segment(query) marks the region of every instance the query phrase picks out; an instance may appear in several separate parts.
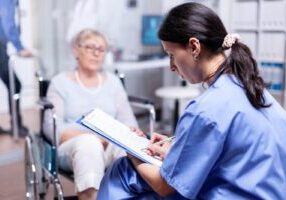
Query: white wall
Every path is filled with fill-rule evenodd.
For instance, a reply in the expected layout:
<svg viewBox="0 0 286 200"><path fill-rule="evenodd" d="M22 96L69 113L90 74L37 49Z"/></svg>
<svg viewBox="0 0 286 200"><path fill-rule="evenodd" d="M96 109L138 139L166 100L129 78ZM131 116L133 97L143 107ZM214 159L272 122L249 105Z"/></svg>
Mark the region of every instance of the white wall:
<svg viewBox="0 0 286 200"><path fill-rule="evenodd" d="M92 1L91 5L92 9L87 8L87 12L80 18L83 20L87 20L92 26L105 34L108 38L111 46L118 49L122 49L124 58L135 58L139 54L150 50L150 48L143 47L141 44L141 18L143 14L161 14L161 0L137 0L137 4L136 7L129 7L128 4L129 0L122 0L118 1L110 0L90 0ZM81 0L75 1L65 0L61 1L53 0L48 1L44 0L40 0L39 7L39 15L43 20L39 22L39 30L45 29L45 31L39 34L39 43L38 47L42 56L44 65L43 65L48 77L51 77L61 71L74 68L75 64L69 45L66 40L69 28L70 20L75 12L74 11L76 3L81 2L87 3L89 0ZM139 74L130 74L129 77L135 76L139 79L132 81L131 85L135 84L140 87L141 83L137 84L141 77L148 76L147 72L141 70ZM155 86L162 76L160 72L154 74L157 78L153 80L149 83ZM150 89L144 87L141 91L143 96L151 93ZM133 93L132 89L128 92ZM94 9L94 13L87 13L89 12L93 12Z"/></svg>
<svg viewBox="0 0 286 200"><path fill-rule="evenodd" d="M74 68L75 64L70 47L66 39L71 21L74 12L75 6L78 1L87 2L87 0L61 0L63 1L52 0L48 1L44 0L40 0L39 7L39 17L44 20L39 22L39 30L44 30L46 31L39 34L39 40L40 42L38 46L42 55L44 66L47 72L47 76L50 77L59 72L68 69ZM93 0L94 14L91 18L86 17L87 14L82 16L82 21L91 21L95 29L97 29L105 34L108 38L111 45L117 48L124 49L125 52L129 54L137 54L141 51L140 44L140 38L137 37L140 33L140 26L139 22L142 11L142 1L138 1L136 8L128 8L126 0L115 1L113 0Z"/></svg>
<svg viewBox="0 0 286 200"><path fill-rule="evenodd" d="M70 47L66 40L67 32L74 6L78 0L64 0L60 1L56 0L20 0L21 10L22 40L25 46L39 50L42 59L42 63L37 62L37 60L31 60L17 59L17 72L24 86L22 92L23 104L23 108L29 108L34 105L34 101L37 91L36 87L37 85L33 77L34 71L42 67L48 78L61 71L72 68L75 66ZM95 11L97 18L92 20L97 24L95 28L97 28L108 36L111 45L115 47L123 50L123 56L127 57L133 57L144 52L151 52L152 48L141 46L141 16L144 14L164 14L171 8L181 3L186 2L186 0L137 0L137 6L132 8L128 8L128 0L122 0L118 1L110 0L94 0L96 6ZM206 4L211 7L215 7L227 26L229 18L230 6L230 0L205 0L198 1ZM0 112L7 111L6 92L4 86L0 82L0 95L1 99ZM164 77L164 83L169 81L174 83L174 76L168 78ZM154 74L162 81L161 73ZM139 75L137 76L144 76L144 72ZM26 77L30 77L29 81Z"/></svg>

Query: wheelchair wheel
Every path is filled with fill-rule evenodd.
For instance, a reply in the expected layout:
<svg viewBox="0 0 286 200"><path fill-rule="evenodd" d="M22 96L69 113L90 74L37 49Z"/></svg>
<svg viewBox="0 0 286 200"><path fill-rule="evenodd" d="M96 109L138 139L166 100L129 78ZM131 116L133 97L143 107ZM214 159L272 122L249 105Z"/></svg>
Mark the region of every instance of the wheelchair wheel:
<svg viewBox="0 0 286 200"><path fill-rule="evenodd" d="M38 182L35 162L34 157L34 153L32 147L32 141L30 137L28 135L25 139L25 176L26 194L26 199L29 200L38 200L38 193L37 186Z"/></svg>

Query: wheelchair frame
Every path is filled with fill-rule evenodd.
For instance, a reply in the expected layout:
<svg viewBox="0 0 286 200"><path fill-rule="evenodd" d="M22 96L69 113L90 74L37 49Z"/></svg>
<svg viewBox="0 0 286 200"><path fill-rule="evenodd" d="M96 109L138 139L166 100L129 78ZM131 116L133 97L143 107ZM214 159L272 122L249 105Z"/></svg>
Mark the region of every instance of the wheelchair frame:
<svg viewBox="0 0 286 200"><path fill-rule="evenodd" d="M34 136L30 135L25 138L25 171L26 177L25 175L26 181L26 199L36 200L40 199L44 199L50 184L54 185L54 199L62 200L64 199L62 186L59 179L58 175L57 156L57 143L52 143L40 133L40 135L36 135ZM50 145L50 151L46 152L45 145ZM54 129L56 124L55 122L56 118L53 115ZM55 133L54 135L55 142L56 142Z"/></svg>
<svg viewBox="0 0 286 200"><path fill-rule="evenodd" d="M25 165L26 199L31 200L45 199L46 194L50 184L54 186L54 199L64 200L63 188L61 183L59 179L59 174L63 176L73 182L73 174L60 169L58 165L57 156L58 148L57 144L56 127L56 116L54 110L54 105L45 98L47 89L48 87L49 81L44 79L38 72L37 76L39 84L39 99L38 103L40 107L40 118L41 122L40 129L40 133L35 135L30 135L25 138ZM154 104L149 100L132 96L128 96L129 101L131 106L140 108L147 109L149 114L149 136L154 130L155 119L156 119ZM53 127L53 138L51 142L45 135L42 124L43 124L44 114L48 109L52 113ZM124 87L124 78L125 78L123 74L118 74L121 81ZM76 197L71 197L76 199Z"/></svg>
<svg viewBox="0 0 286 200"><path fill-rule="evenodd" d="M39 82L39 92L40 100L37 102L40 107L40 119L41 117L40 133L35 135L30 135L25 138L25 171L26 193L26 199L32 200L45 199L46 194L50 184L52 184L54 188L54 199L64 200L63 189L59 179L59 171L57 159L57 151L56 123L56 116L53 110L54 107L45 97L46 92L48 84L44 78L38 74L37 75ZM44 112L48 110L52 113L53 133L53 137L52 142L45 136L42 125L43 122Z"/></svg>
<svg viewBox="0 0 286 200"><path fill-rule="evenodd" d="M148 99L147 99L140 97L132 96L128 95L128 99L131 105L135 107L142 108L147 110L149 114L149 133L146 134L150 137L152 133L153 133L155 129L156 113L154 103ZM119 73L119 71L117 70L115 70L115 74L117 74L124 88L126 88L125 81L125 74L123 73Z"/></svg>

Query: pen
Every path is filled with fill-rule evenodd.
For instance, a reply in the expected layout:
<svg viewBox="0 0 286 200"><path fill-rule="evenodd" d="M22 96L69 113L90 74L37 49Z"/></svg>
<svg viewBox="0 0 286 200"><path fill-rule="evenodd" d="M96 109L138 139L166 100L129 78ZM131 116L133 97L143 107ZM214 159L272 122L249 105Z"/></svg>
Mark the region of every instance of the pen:
<svg viewBox="0 0 286 200"><path fill-rule="evenodd" d="M172 137L168 137L162 140L152 144L155 145L153 144L157 145L161 145L167 142L171 142L175 137L176 136L170 136ZM143 151L147 149L148 148L142 148L144 149L140 149Z"/></svg>
<svg viewBox="0 0 286 200"><path fill-rule="evenodd" d="M168 137L162 140L155 143L152 143L156 145L161 145L167 142L171 142L175 137L176 136L170 136L172 137Z"/></svg>

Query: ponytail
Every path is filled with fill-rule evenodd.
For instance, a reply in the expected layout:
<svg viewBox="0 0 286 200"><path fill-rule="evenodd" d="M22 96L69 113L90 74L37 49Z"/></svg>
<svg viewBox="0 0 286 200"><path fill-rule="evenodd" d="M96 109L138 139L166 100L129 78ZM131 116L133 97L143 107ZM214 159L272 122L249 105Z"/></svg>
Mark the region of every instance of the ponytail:
<svg viewBox="0 0 286 200"><path fill-rule="evenodd" d="M256 61L252 56L250 49L244 44L238 41L236 41L231 47L231 53L226 59L222 67L225 74L226 73L230 73L235 75L241 83L245 91L247 97L250 102L255 109L265 108L271 106L271 104L266 104L264 94L263 92L265 87L265 84L262 78L259 74L259 72Z"/></svg>
<svg viewBox="0 0 286 200"><path fill-rule="evenodd" d="M224 50L231 49L231 52L225 61L213 76L217 77L222 73L227 73L234 74L240 82L240 86L244 88L246 95L252 106L258 109L271 106L266 104L263 91L265 87L264 81L259 75L257 64L253 57L249 48L239 41L239 34L228 34L222 22L215 12L201 4L192 2L190 3L186 3L173 8L167 15L161 24L158 35L161 40L177 43L184 46L188 43L190 38L193 37L197 38L209 52L216 53L223 53Z"/></svg>

